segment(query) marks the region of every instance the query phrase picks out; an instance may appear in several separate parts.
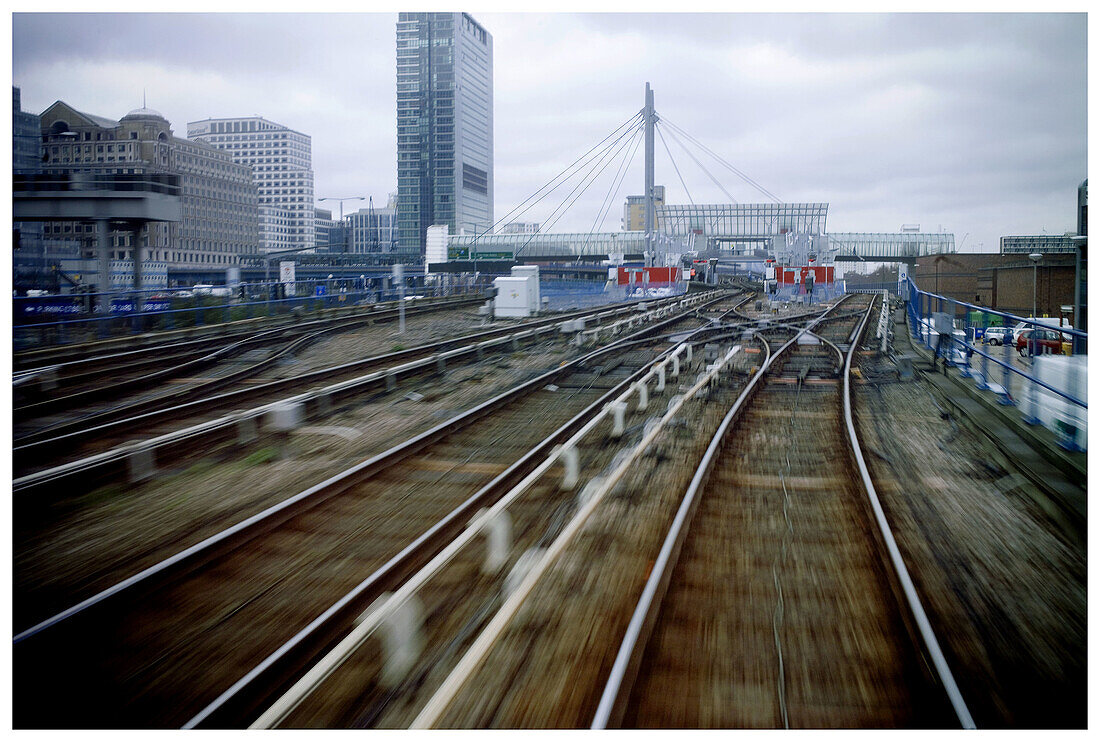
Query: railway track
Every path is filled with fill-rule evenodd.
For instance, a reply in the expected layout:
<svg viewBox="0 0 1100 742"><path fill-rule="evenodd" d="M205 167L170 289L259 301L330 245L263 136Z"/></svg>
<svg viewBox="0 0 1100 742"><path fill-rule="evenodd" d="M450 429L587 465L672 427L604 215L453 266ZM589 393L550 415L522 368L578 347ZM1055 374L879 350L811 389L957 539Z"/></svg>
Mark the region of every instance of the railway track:
<svg viewBox="0 0 1100 742"><path fill-rule="evenodd" d="M870 486L855 437L845 431L849 378L816 385L802 346L789 356L741 414L735 429L716 447L713 467L697 489L698 505L689 531L684 534L659 607L650 606L652 631L647 641L638 635L632 658L620 665L637 667L636 680L607 690L595 726L616 719L627 727L856 728L940 727L971 723L965 710L954 718L943 685L953 689L953 679L928 673L923 657L925 647L913 640L904 592L909 575L882 569L893 562L889 536L873 539L877 498L872 509L858 483ZM695 639L709 626L723 627L720 643L709 647ZM673 699L666 692L671 686L680 691ZM855 344L845 353L849 364Z"/></svg>
<svg viewBox="0 0 1100 742"><path fill-rule="evenodd" d="M18 436L21 424L61 411L77 410L82 406L105 403L135 391L148 398L150 389L174 378L192 375L254 349L267 348L269 352L263 362L253 364L244 372L235 373L233 378L246 378L269 366L287 353L298 351L330 334L368 325L397 320L398 308L387 306L333 318L300 322L255 332L227 331L226 336L163 344L153 349L126 350L22 370L14 376L15 405L13 411ZM411 317L475 305L481 298L465 298L457 301L448 299L418 302L408 307L405 314ZM225 386L223 381L194 390L201 393Z"/></svg>
<svg viewBox="0 0 1100 742"><path fill-rule="evenodd" d="M612 485L603 476L618 477L633 444L651 437L672 417L678 430L687 430L685 422L734 389L713 383L733 355L743 364L751 363L752 356L727 343L740 341L742 330L726 330L698 341L692 374L700 370L700 380L678 386L684 393L654 404L649 391L626 392L616 403L631 407L634 435L615 436L602 427L578 433L568 445L582 449L578 456L585 471L599 471L575 499L571 491L576 484L561 483L545 469L554 459L510 492L488 513L471 523L467 531L395 594L372 608L371 614L322 661L255 722L254 726L388 727L407 726L432 690L446 677L474 637L523 578L522 565L540 557L540 550L556 539L574 511L583 508L595 491ZM387 653L386 625L395 620L424 626L416 661L396 672ZM516 534L505 565L485 566L480 534L503 517ZM660 395L666 372L680 371L682 357L664 360L664 368L653 371L640 384L655 384L652 393ZM660 461L678 457L678 447L698 437L689 433L661 450ZM592 435L586 450L580 442L586 432ZM732 312L714 312L717 318ZM662 417L666 400L670 410ZM631 429L629 420L619 427Z"/></svg>
<svg viewBox="0 0 1100 742"><path fill-rule="evenodd" d="M110 366L112 357L127 353L135 354L167 346L216 348L226 344L227 340L240 340L268 330L288 329L312 322L336 321L366 312L389 312L398 309L396 300L366 305L355 305L338 308L323 309L305 314L282 307L273 316L260 316L226 322L213 322L186 328L152 331L144 334L21 350L12 355L14 375L91 359L99 359ZM480 290L447 297L430 297L408 301L407 310L417 302L453 301L457 303L485 301ZM210 308L206 310L209 317L224 316L224 308Z"/></svg>
<svg viewBox="0 0 1100 742"><path fill-rule="evenodd" d="M214 394L209 391L230 382L223 378L201 388L188 388L156 399L113 408L81 419L64 422L20 436L17 431L13 446L17 492L29 487L47 486L54 489L68 485L76 475L91 483L102 483L107 475L94 475L79 466L67 468L67 475L59 481L50 474L62 464L100 456L121 444L133 442L135 431L145 440L169 437L158 450L157 460L174 450L185 453L196 444L196 433L172 437L173 432L198 427L219 419L226 411L241 410L249 428L257 427L249 410L284 401L286 393L320 389L327 382L339 392L313 406L323 415L335 399L381 386L389 390L398 376L430 374L446 365L480 360L484 353L524 344L549 336L558 336L558 324L576 317L572 314L511 327L497 328L452 339L394 351L287 378L272 380ZM610 322L614 325L637 310L634 306L575 314L599 322ZM231 439L237 435L234 425L213 425L213 440ZM656 303L646 316L657 316L678 306L682 299ZM110 476L124 475L127 467L118 455L111 458ZM393 371L391 379L382 374L362 378L364 371L389 366ZM180 437L187 438L181 446L172 447ZM311 403L315 395L309 391L304 394ZM356 378L371 382L361 386ZM251 373L247 370L233 376Z"/></svg>
<svg viewBox="0 0 1100 742"><path fill-rule="evenodd" d="M415 719L412 725L450 728L580 726L674 727L940 727L972 724L896 550L859 453L845 453L855 434L845 407L847 370L860 333L848 325L815 330L820 339L836 338L833 344L792 341L769 357L723 419L672 518L659 552L648 561L629 544L615 544L625 531L643 543L648 527L642 519L605 517L615 527L601 532L598 517L587 542L581 529L574 552L564 547L530 599L498 614ZM844 353L844 375L821 375ZM613 553L634 561L634 571L616 566ZM622 595L642 595L636 606Z"/></svg>
<svg viewBox="0 0 1100 742"><path fill-rule="evenodd" d="M17 726L163 727L183 724L218 692L237 680L242 669L271 654L312 619L332 611L344 620L364 607L352 601L334 608L348 589L404 551L424 559L440 547L435 537L417 546L416 536L460 527L461 513L537 464L538 456L599 409L599 401L632 383L654 351L640 352L636 345L667 346L667 341L636 338L636 342L614 344L547 373L320 484L17 635L14 649L19 697ZM279 660L274 682L264 675L254 688L280 682L286 672ZM237 695L236 704L248 707L264 694ZM60 680L51 669L60 662L70 670ZM230 703L224 712L230 719L242 712ZM67 712L59 719L57 698L64 698ZM311 639L311 652L326 639Z"/></svg>

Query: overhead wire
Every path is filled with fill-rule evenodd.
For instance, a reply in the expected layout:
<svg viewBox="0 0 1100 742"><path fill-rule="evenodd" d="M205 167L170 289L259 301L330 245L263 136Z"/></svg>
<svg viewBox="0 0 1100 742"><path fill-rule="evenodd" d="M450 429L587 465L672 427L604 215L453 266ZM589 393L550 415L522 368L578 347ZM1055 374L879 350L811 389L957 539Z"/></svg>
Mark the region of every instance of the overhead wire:
<svg viewBox="0 0 1100 742"><path fill-rule="evenodd" d="M624 140L633 135L635 129L622 134L617 140L606 147L599 157L594 159L590 167L584 174L580 180L551 213L546 219L547 227L559 220L576 199L570 200L580 189L582 194L598 174L602 172L610 162L614 160L622 150L625 145Z"/></svg>
<svg viewBox="0 0 1100 742"><path fill-rule="evenodd" d="M629 155L624 152L624 155L617 171L610 184L599 209L598 209L591 228L590 233L595 232L597 225L601 220L601 217L609 206L613 190L623 174L625 168L629 168L629 162L632 158L632 151ZM631 141L637 141L642 130L637 128ZM627 148L629 151L629 144Z"/></svg>
<svg viewBox="0 0 1100 742"><path fill-rule="evenodd" d="M695 203L674 159L669 148L659 125L655 125L655 129L667 153L677 175L688 197L690 203L694 206Z"/></svg>
<svg viewBox="0 0 1100 742"><path fill-rule="evenodd" d="M614 193L608 203L608 206L600 220L598 229L602 228L604 220L609 212L612 205L614 204L630 166L644 138L641 134L642 130L639 128L639 135L636 140L633 149L630 154L626 167L623 171Z"/></svg>
<svg viewBox="0 0 1100 742"><path fill-rule="evenodd" d="M774 200L781 202L781 200L741 170L727 161L688 132L673 122L669 121L668 125L686 139L694 144L736 175L761 193Z"/></svg>

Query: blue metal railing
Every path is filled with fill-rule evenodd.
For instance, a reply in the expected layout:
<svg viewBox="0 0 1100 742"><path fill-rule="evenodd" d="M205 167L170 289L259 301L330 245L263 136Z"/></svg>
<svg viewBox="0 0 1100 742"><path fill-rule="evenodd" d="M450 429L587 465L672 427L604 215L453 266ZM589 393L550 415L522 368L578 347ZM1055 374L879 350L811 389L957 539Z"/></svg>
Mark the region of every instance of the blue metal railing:
<svg viewBox="0 0 1100 742"><path fill-rule="evenodd" d="M1059 325L1059 318L1026 318L922 291L910 278L901 288L902 295L908 297L907 310L912 336L930 350L935 350L940 337L935 328L934 313L948 314L952 325L951 344L946 353L941 350L947 364L958 368L962 377L977 378L978 388L995 392L1001 404L1015 406L1022 397L1013 395L1014 380L1029 391L1026 406L1022 408L1024 419L1029 424L1040 424L1039 389L1044 389L1077 409L1076 419L1084 420L1087 402L1077 396L1076 390L1060 389L1015 364L1012 355L1018 350L1012 334L1004 335L1002 359L986 350L985 339L989 327L1025 328L1053 331L1071 340L1056 349L1061 354L1066 345L1072 346L1072 355L1084 355L1087 347L1087 333ZM1081 450L1075 441L1075 432L1055 431L1061 433L1058 443L1071 450ZM1041 345L1040 341L1029 341L1022 347L1030 356L1054 350ZM990 363L1001 369L1001 384L991 382ZM976 355L981 359L979 371L972 368L972 359ZM990 319L1000 319L1004 324L991 324ZM972 323L972 317L977 317L978 323Z"/></svg>

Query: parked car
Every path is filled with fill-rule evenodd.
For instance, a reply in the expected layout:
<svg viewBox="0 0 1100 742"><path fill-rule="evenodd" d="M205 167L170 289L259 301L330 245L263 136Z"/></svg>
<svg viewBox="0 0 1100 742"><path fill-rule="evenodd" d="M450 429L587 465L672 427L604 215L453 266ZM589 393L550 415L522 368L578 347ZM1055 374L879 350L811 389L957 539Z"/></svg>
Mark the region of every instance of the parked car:
<svg viewBox="0 0 1100 742"><path fill-rule="evenodd" d="M1046 317L1040 318L1029 317L1026 322L1021 322L1013 327L1013 338L1012 343L1014 346L1018 344L1018 340L1021 332L1031 329L1038 325L1054 328L1074 329L1067 319Z"/></svg>
<svg viewBox="0 0 1100 742"><path fill-rule="evenodd" d="M1018 333L1016 347L1021 356L1031 356L1043 354L1063 354L1063 343L1068 341L1068 337L1053 329L1027 329Z"/></svg>
<svg viewBox="0 0 1100 742"><path fill-rule="evenodd" d="M1007 337L1011 336L1013 332L1012 328L997 326L986 328L984 332L984 340L986 344L998 346L1004 345Z"/></svg>

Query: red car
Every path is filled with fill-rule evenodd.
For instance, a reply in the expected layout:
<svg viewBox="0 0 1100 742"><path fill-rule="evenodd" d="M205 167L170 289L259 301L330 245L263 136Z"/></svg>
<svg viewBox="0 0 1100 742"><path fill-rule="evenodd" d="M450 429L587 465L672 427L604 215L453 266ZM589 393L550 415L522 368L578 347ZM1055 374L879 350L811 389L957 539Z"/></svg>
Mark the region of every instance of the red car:
<svg viewBox="0 0 1100 742"><path fill-rule="evenodd" d="M1017 340L1016 347L1021 356L1031 356L1043 354L1063 354L1062 342L1068 342L1068 337L1053 329L1028 329L1020 332Z"/></svg>

